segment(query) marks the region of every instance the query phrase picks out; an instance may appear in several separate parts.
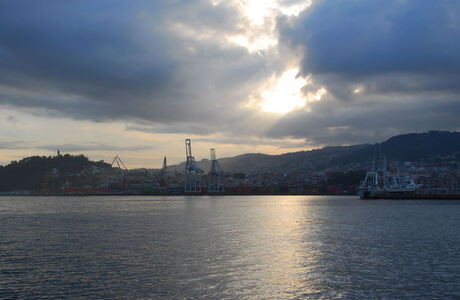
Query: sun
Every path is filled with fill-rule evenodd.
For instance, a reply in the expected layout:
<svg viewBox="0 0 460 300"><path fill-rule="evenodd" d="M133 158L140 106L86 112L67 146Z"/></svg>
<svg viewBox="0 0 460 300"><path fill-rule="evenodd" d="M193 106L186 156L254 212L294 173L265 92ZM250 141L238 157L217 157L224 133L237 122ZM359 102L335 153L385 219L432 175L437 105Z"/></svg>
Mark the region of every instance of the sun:
<svg viewBox="0 0 460 300"><path fill-rule="evenodd" d="M306 103L306 99L302 94L301 90L307 83L307 79L302 77L298 76L299 71L298 67L285 71L279 79L275 82L273 86L265 90L262 94L263 101L261 105L262 110L266 112L281 113L286 113L298 108L303 107Z"/></svg>

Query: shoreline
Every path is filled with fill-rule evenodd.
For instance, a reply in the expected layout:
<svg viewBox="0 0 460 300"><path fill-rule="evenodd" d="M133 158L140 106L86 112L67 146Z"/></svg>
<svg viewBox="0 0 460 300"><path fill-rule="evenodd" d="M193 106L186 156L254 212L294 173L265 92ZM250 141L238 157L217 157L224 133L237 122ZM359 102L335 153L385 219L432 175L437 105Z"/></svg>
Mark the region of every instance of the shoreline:
<svg viewBox="0 0 460 300"><path fill-rule="evenodd" d="M88 193L44 194L36 194L32 193L28 194L9 194L1 193L0 197L16 196L25 197L86 197L90 196L94 197L121 196L159 196L163 197L186 196L192 197L197 196L199 197L204 196L338 196L355 197L359 200L364 200L368 201L377 200L460 200L460 194L397 194L399 195L385 194L375 196L371 198L362 198L355 194L342 194L320 193L313 194L291 193L197 193L157 194L139 193L135 192L131 193L127 192L128 193Z"/></svg>

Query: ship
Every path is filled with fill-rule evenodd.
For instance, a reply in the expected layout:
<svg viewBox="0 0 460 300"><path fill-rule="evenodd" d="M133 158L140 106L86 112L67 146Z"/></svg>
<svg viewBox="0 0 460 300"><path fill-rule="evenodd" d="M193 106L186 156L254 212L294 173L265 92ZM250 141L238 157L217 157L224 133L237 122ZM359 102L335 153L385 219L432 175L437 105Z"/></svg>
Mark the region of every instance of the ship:
<svg viewBox="0 0 460 300"><path fill-rule="evenodd" d="M422 184L417 184L413 178L406 174L404 175L400 174L399 169L397 173L389 173L387 167L387 161L381 150L381 145L379 145L379 153L377 156L377 145L376 145L373 158L371 171L366 172L366 176L361 182L357 192L361 199L390 199L401 200L405 199L436 200L460 200L460 193L441 193L433 191L429 191L422 189Z"/></svg>
<svg viewBox="0 0 460 300"><path fill-rule="evenodd" d="M411 199L419 198L420 194L416 193L422 185L415 183L414 179L408 176L394 175L389 176L387 175L379 176L379 172L374 171L366 172L366 177L361 183L357 192L361 199L402 198L413 198Z"/></svg>
<svg viewBox="0 0 460 300"><path fill-rule="evenodd" d="M367 172L365 178L361 182L357 192L361 199L403 198L418 198L417 191L421 188L421 184L416 184L413 178L408 175L394 174L389 174L387 167L387 162L386 157L382 155L381 149L381 145L379 145L379 154L377 157L377 144L376 146L372 166L372 170Z"/></svg>

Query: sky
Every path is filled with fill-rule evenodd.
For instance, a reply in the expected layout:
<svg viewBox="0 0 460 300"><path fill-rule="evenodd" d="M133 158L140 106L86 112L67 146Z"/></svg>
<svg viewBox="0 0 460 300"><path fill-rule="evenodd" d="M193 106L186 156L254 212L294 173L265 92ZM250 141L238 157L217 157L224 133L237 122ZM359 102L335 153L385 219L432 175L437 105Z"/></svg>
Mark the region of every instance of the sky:
<svg viewBox="0 0 460 300"><path fill-rule="evenodd" d="M460 131L460 0L394 0L381 1L365 0L265 0L129 0L69 1L55 0L33 1L0 1L0 165L32 155L54 155L58 149L63 153L88 155L89 159L110 161L117 154L129 168L160 168L165 154L170 164L185 160L184 139L192 138L192 150L196 159L209 158L209 148L216 148L218 158L253 152L273 154L312 149L328 145L346 145L381 141L397 134L433 130Z"/></svg>

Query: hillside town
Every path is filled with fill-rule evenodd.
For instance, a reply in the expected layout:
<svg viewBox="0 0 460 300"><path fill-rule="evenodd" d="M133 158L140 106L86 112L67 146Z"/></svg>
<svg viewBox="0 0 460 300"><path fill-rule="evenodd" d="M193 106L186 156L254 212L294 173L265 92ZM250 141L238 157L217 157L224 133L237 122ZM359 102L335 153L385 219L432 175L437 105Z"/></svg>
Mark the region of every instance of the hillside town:
<svg viewBox="0 0 460 300"><path fill-rule="evenodd" d="M329 194L354 195L366 172L370 167L371 161L365 162L355 162L315 169L300 170L293 172L265 172L259 173L227 172L223 169L220 179L221 190L209 192L209 174L200 174L201 188L192 192L185 192L184 187L184 172L175 171L169 171L165 164L162 169L136 169L128 170L122 166L105 164L93 165L78 171L66 171L57 167L52 168L41 180L39 188L22 190L1 191L2 194L29 195L105 195L127 194L138 195L149 195L212 194L273 194L314 195ZM421 184L424 193L460 193L460 165L459 152L445 156L435 156L425 160L409 161L388 161L388 167L390 174L408 175L413 178L417 184ZM29 158L18 163L27 163Z"/></svg>
<svg viewBox="0 0 460 300"><path fill-rule="evenodd" d="M103 161L92 161L83 155L62 154L59 149L55 155L27 157L19 161L13 161L5 166L0 166L0 195L200 195L207 194L236 195L263 194L284 195L355 195L371 172L383 179L410 179L417 188L417 193L426 195L443 194L460 195L460 138L457 132L430 131L426 133L416 134L406 134L393 137L379 144L369 144L331 147L274 155L254 153L218 159L215 148L210 148L210 159L196 159L192 154L192 139L185 139L185 161L176 165L168 165L166 155L161 166L156 169L143 168L129 169L118 154L114 157L111 164ZM383 173L377 175L376 162L377 155L383 163Z"/></svg>

